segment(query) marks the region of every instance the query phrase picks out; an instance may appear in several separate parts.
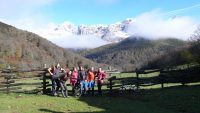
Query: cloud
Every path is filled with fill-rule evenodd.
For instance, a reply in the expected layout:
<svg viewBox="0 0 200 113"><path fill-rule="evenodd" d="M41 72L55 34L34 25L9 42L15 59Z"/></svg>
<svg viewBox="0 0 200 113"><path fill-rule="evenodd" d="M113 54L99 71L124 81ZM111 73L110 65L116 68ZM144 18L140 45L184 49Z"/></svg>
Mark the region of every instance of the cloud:
<svg viewBox="0 0 200 113"><path fill-rule="evenodd" d="M195 22L192 18L185 16L176 17L170 18L166 18L161 14L164 14L160 11L156 10L156 11L147 12L137 16L134 18L134 22L130 25L128 30L129 34L142 36L155 39L159 38L168 37L173 37L185 40L187 40L194 31L196 30L197 26L197 22Z"/></svg>
<svg viewBox="0 0 200 113"><path fill-rule="evenodd" d="M48 23L46 23L48 20L48 16L42 13L41 10L43 6L49 5L55 2L57 0L0 0L0 21L13 25L21 29L28 30L32 30L38 28L38 25L43 25Z"/></svg>
<svg viewBox="0 0 200 113"><path fill-rule="evenodd" d="M18 28L30 31L38 34L44 37L60 46L67 47L73 47L78 48L83 47L90 48L97 47L108 43L101 39L91 35L77 36L74 35L69 32L61 31L56 31L53 29L57 27L57 25L53 23L48 23L51 21L49 17L41 11L43 6L50 5L58 0L0 0L0 21L16 26ZM146 12L134 17L134 22L129 26L128 33L134 35L138 35L156 39L162 37L175 37L186 40L193 32L196 28L197 23L192 18L185 16L176 17L172 18L166 18L165 15L175 14L183 11L192 9L200 6L200 4L168 12L154 11ZM112 5L120 2L122 0L89 0L96 4L103 5Z"/></svg>
<svg viewBox="0 0 200 113"><path fill-rule="evenodd" d="M69 48L93 48L98 47L109 43L105 41L104 41L101 39L97 37L90 35L70 35L72 36L63 37L59 37L49 38L47 39L54 43L62 47Z"/></svg>
<svg viewBox="0 0 200 113"><path fill-rule="evenodd" d="M146 37L152 39L164 38L169 37L179 38L180 39L187 40L190 35L196 30L197 24L192 18L185 16L171 18L167 18L163 16L163 12L157 10L149 12L143 13L135 17L129 26L127 31L129 35L137 35ZM72 26L74 25L70 22L62 22L64 23L58 25L54 23L50 23L47 27L41 27L40 29L36 29L35 33L36 33L44 37L60 46L68 48L92 48L107 44L109 43L105 41L104 41L100 38L94 35L75 35L69 31L70 32L66 31L65 27L62 26ZM55 28L60 27L58 26L63 27L63 29L55 30Z"/></svg>
<svg viewBox="0 0 200 113"><path fill-rule="evenodd" d="M0 15L6 19L13 18L21 18L25 16L31 15L37 13L42 9L39 9L43 6L53 3L56 0L0 0Z"/></svg>
<svg viewBox="0 0 200 113"><path fill-rule="evenodd" d="M76 35L72 33L65 30L66 29L54 30L59 26L61 26L66 24L70 25L69 24L73 25L73 24L69 22L65 22L59 25L56 24L52 22L53 23L47 24L49 25L44 28L41 28L36 31L36 33L47 39L56 44L59 46L67 48L93 48L101 46L109 43L96 36L92 35Z"/></svg>

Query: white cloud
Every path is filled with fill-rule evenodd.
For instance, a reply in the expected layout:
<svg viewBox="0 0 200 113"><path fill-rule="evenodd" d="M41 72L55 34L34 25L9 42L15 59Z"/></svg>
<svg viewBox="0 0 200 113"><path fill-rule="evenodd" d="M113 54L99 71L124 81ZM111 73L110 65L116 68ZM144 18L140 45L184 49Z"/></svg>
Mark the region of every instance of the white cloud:
<svg viewBox="0 0 200 113"><path fill-rule="evenodd" d="M166 18L161 15L164 14L159 11L152 11L150 12L144 13L140 15L135 17L135 21L131 24L129 29L128 30L129 33L132 34L136 35L143 36L156 39L158 38L169 37L173 37L185 40L187 40L192 33L193 33L197 26L197 22L195 22L192 18L185 16L170 18Z"/></svg>
<svg viewBox="0 0 200 113"><path fill-rule="evenodd" d="M64 30L55 30L59 25L54 24L56 23L49 23L47 27L38 29L36 32L38 34L54 43L62 47L69 48L93 48L98 47L104 45L109 43L93 35L75 35L71 33ZM65 22L61 24L60 25L68 23L72 24L69 22Z"/></svg>
<svg viewBox="0 0 200 113"><path fill-rule="evenodd" d="M197 24L192 18L185 16L176 17L172 18L166 18L163 14L165 13L158 10L154 10L154 11L143 13L139 15L134 18L131 19L135 20L130 24L128 31L129 34L142 36L153 39L163 38L170 37L178 38L180 39L187 40L192 33L196 30ZM59 25L52 23L50 23L47 27L38 29L35 32L37 33L60 46L70 48L94 48L108 43L99 38L95 36L87 35L83 36L77 35L76 36L71 33L64 30L61 30L55 31L55 27L56 28L65 24L70 24L74 25L70 22L63 22L63 23Z"/></svg>
<svg viewBox="0 0 200 113"><path fill-rule="evenodd" d="M44 14L41 12L41 8L44 6L49 5L56 1L57 0L0 0L0 21L4 22L8 24L10 24L17 27L21 29L27 30L31 30L31 31L37 28L42 25L47 24L46 22L48 21L48 16Z"/></svg>
<svg viewBox="0 0 200 113"><path fill-rule="evenodd" d="M158 11L152 11L150 12L144 13L133 18L134 21L130 24L128 31L129 34L142 36L153 39L163 38L170 37L179 38L185 40L191 35L196 28L197 24L192 18L184 16L180 17L168 18L164 17L162 12ZM92 48L100 46L109 43L101 39L95 36L87 35L82 36L80 35L74 35L73 33L69 32L64 29L55 30L58 26L62 26L66 24L73 25L71 22L62 22L64 23L58 25L54 23L47 24L49 25L45 27L40 27L40 29L36 29L35 32L43 37L44 37L60 46L70 48Z"/></svg>
<svg viewBox="0 0 200 113"><path fill-rule="evenodd" d="M93 48L98 47L109 43L105 41L104 41L101 39L97 37L89 35L84 35L80 36L70 35L72 36L64 37L60 37L48 38L51 42L55 43L60 46L62 47L71 48Z"/></svg>
<svg viewBox="0 0 200 113"><path fill-rule="evenodd" d="M37 13L42 9L40 9L42 6L50 4L54 2L56 0L0 0L0 14L4 19L15 18L15 19L18 18L22 18L26 16L29 16Z"/></svg>
<svg viewBox="0 0 200 113"><path fill-rule="evenodd" d="M44 37L60 46L65 47L69 47L80 48L84 47L89 48L97 47L108 43L101 39L91 35L79 36L72 35L71 33L63 31L56 31L53 29L57 27L57 25L53 23L48 24L51 20L48 19L48 15L43 14L41 11L42 6L50 5L57 0L0 0L0 21L16 26L18 28L30 31L38 34ZM196 7L199 7L199 5L197 5L186 8L169 12L168 13L157 11L153 11L141 14L135 17L135 21L131 25L128 31L130 34L139 35L151 38L170 37L177 37L181 39L187 39L190 35L196 28L197 23L191 18L186 16L171 18L163 18L167 14L167 15ZM110 5L115 4L120 2L122 0L94 0L92 1L101 5Z"/></svg>

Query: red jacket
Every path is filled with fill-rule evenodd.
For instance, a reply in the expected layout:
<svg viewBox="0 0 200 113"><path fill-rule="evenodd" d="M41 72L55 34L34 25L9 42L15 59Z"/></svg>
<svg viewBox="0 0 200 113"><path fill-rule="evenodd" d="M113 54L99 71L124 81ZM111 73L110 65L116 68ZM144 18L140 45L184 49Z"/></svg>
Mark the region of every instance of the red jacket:
<svg viewBox="0 0 200 113"><path fill-rule="evenodd" d="M104 81L106 77L106 73L102 72L97 72L97 76L98 80L97 78L97 83L103 84Z"/></svg>

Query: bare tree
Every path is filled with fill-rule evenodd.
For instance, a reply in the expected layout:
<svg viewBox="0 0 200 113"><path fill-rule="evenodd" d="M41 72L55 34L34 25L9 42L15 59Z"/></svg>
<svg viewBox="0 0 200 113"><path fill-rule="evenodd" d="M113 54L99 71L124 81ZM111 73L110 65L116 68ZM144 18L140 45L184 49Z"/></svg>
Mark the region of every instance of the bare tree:
<svg viewBox="0 0 200 113"><path fill-rule="evenodd" d="M194 56L194 57L196 60L196 61L200 63L200 26L198 26L197 30L192 34L190 38L191 44L191 50L190 50Z"/></svg>
<svg viewBox="0 0 200 113"><path fill-rule="evenodd" d="M190 40L194 43L195 41L195 44L200 44L200 24L197 28L197 30L195 30L195 32L190 36Z"/></svg>

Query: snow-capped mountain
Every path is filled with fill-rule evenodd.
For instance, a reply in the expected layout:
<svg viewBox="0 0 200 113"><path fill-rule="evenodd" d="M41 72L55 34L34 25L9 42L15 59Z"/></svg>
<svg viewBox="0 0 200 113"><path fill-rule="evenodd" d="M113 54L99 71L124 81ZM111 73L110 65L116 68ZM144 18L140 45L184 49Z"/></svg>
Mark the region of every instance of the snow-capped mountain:
<svg viewBox="0 0 200 113"><path fill-rule="evenodd" d="M37 34L62 47L71 48L93 48L101 46L107 44L115 42L118 42L128 37L133 36L140 36L151 39L157 39L169 37L175 37L180 39L187 40L190 36L196 29L198 25L193 19L186 17L183 16L174 18L165 18L159 17L157 13L144 13L144 14L131 18L125 20L114 24L106 25L97 24L93 25L76 25L70 22L65 22L61 24L50 23L43 27L36 29L32 31Z"/></svg>
<svg viewBox="0 0 200 113"><path fill-rule="evenodd" d="M77 35L77 36L86 35L94 36L104 40L104 41L113 42L118 42L130 36L130 35L127 30L130 24L134 22L134 19L127 19L121 22L118 22L114 24L106 25L96 24L98 25L81 25L77 26L72 23L68 22L64 22L63 24L58 25L54 25L53 29L55 33L58 32L56 33L63 32L61 33L65 32L66 34Z"/></svg>

